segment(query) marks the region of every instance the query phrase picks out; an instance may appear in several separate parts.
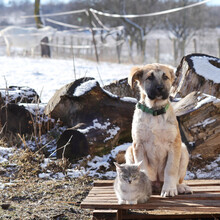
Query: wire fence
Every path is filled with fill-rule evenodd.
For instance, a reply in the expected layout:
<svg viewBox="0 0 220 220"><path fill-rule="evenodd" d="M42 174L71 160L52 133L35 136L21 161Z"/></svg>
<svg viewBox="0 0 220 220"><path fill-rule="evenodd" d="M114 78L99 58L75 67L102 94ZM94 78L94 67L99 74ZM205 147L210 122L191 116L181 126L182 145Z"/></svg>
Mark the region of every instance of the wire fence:
<svg viewBox="0 0 220 220"><path fill-rule="evenodd" d="M145 57L143 60L143 55L138 51L135 44L133 45L131 58L129 51L130 49L129 40L123 40L117 41L110 37L106 39L105 44L101 40L101 35L96 35L95 37L97 45L96 45L100 62L101 61L105 61L127 63L146 63L159 62L174 65L180 61L181 57L175 57L175 39L168 36L168 32L160 30L152 31L146 38L145 53ZM91 35L91 33L73 33L70 31L59 31L53 36L52 40L48 44L50 47L52 58L64 58L68 59L73 57L78 58L84 58L96 61L95 50ZM185 50L185 54L194 53L205 53L216 57L220 57L220 37L220 29L210 29L196 35L186 44ZM0 55L5 55L6 48L2 37L0 40ZM11 55L23 55L25 51L13 48ZM36 46L34 57L40 56L41 52L40 46ZM119 58L118 51L117 52L119 46L121 51ZM30 51L27 51L26 56L30 55Z"/></svg>
<svg viewBox="0 0 220 220"><path fill-rule="evenodd" d="M105 16L114 18L123 17L129 18L138 17L158 16L157 15L172 13L189 8L198 6L206 3L211 0L205 0L193 4L182 7L152 13L136 15L121 15L106 13L92 9L86 10L86 9L40 15L42 17L46 17L45 20L49 23L70 28L70 31L57 31L49 43L41 43L50 46L52 57L57 58L69 58L76 57L95 60L128 63L132 62L135 63L141 63L160 62L175 65L179 62L182 57L175 54L178 49L177 39L170 37L168 31L161 30L153 31L145 37L145 43L144 54L139 51L136 43L133 44L132 49L129 38L117 38L117 33L122 33L124 28L123 26L113 27L108 27L103 24L101 20L101 16ZM220 29L216 29L214 30L206 30L198 33L192 38L185 43L185 49L184 47L185 54L194 53L204 53L218 57L220 56ZM72 14L84 13L88 14L90 11L100 27L87 25L89 27L83 27L65 23L48 18L49 17L60 16ZM4 45L3 38L0 38L0 54L3 55L5 50ZM40 56L40 44L35 50L34 56ZM23 51L15 49L11 54L23 54ZM103 40L102 32L108 32L107 37ZM36 17L32 15L28 15L26 16L22 16L22 18Z"/></svg>

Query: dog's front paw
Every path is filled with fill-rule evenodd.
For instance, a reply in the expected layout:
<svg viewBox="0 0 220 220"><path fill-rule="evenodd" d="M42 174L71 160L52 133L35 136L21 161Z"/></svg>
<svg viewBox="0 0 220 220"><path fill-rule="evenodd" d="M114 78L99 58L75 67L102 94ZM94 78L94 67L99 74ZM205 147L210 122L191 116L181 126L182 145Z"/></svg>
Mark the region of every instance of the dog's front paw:
<svg viewBox="0 0 220 220"><path fill-rule="evenodd" d="M161 193L162 198L163 197L167 197L171 196L172 197L179 194L178 193L178 192L176 187L171 187L163 186Z"/></svg>
<svg viewBox="0 0 220 220"><path fill-rule="evenodd" d="M179 184L177 185L178 193L183 194L183 193L188 194L193 194L193 192L191 188L185 184Z"/></svg>

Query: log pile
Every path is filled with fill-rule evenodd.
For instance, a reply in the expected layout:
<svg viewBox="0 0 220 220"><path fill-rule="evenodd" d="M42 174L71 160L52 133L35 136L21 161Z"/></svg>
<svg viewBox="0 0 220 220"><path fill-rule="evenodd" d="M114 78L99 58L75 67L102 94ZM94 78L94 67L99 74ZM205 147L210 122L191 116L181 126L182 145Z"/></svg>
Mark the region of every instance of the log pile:
<svg viewBox="0 0 220 220"><path fill-rule="evenodd" d="M187 144L192 155L201 155L201 157L206 159L215 158L220 154L220 59L202 54L191 54L183 58L177 70L177 77L172 90L172 95L176 98L181 96L182 100L174 104L174 108L179 121L180 129L182 134L182 138Z"/></svg>

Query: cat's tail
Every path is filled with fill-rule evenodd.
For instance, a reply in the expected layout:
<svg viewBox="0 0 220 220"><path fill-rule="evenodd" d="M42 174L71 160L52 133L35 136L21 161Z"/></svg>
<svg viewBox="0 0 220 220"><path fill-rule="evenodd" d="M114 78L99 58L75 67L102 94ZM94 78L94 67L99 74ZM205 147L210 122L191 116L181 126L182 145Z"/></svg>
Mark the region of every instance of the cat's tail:
<svg viewBox="0 0 220 220"><path fill-rule="evenodd" d="M133 164L136 162L134 160L133 149L132 145L128 147L126 151L125 156L126 164Z"/></svg>

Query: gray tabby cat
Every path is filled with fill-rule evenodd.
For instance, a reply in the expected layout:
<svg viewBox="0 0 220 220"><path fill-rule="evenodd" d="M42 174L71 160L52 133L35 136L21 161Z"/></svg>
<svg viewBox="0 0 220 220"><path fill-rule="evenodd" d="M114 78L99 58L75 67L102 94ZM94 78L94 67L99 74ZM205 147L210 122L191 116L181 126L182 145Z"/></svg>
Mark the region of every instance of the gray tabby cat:
<svg viewBox="0 0 220 220"><path fill-rule="evenodd" d="M120 165L116 163L114 163L116 167L117 175L117 176L114 182L114 188L116 195L118 199L118 204L131 204L144 203L148 200L152 193L152 189L150 180L148 178L144 172L140 170L141 162L138 164L122 164Z"/></svg>

